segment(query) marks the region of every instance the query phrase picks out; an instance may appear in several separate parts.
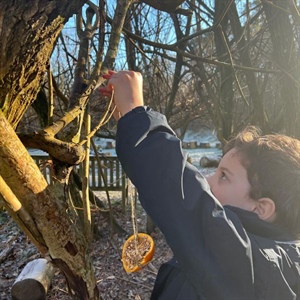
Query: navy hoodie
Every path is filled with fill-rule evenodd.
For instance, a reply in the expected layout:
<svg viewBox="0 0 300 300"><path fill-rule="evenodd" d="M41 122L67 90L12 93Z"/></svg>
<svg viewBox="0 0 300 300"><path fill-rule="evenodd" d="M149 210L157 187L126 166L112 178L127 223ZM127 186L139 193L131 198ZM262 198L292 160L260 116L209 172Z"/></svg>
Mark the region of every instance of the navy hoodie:
<svg viewBox="0 0 300 300"><path fill-rule="evenodd" d="M137 107L119 120L117 132L116 147L117 154L127 175L138 190L140 202L147 213L162 232L175 257L160 268L152 294L151 299L177 300L209 299L213 300L224 299L233 300L250 299L291 300L300 299L300 243L292 235L275 225L260 220L256 214L228 206L223 207L211 193L207 181L194 166L187 162L187 158L182 150L181 143L167 122L165 116L146 107Z"/></svg>

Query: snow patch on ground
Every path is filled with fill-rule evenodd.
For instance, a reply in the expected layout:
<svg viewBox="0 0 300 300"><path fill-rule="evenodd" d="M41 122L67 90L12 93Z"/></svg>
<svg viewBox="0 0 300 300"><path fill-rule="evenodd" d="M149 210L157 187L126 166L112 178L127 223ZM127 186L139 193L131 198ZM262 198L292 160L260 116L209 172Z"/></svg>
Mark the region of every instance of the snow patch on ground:
<svg viewBox="0 0 300 300"><path fill-rule="evenodd" d="M209 129L204 128L200 128L198 131L194 131L188 130L185 135L183 139L183 142L189 142L196 141L199 143L208 143L212 144L219 143L215 132Z"/></svg>

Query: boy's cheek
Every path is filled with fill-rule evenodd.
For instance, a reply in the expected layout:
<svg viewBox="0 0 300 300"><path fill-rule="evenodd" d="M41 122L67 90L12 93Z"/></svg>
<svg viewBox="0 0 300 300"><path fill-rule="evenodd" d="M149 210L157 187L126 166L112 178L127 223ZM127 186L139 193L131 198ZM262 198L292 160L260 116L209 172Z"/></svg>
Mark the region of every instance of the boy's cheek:
<svg viewBox="0 0 300 300"><path fill-rule="evenodd" d="M212 183L213 175L208 176L210 177L206 177L206 179L211 189L212 189Z"/></svg>

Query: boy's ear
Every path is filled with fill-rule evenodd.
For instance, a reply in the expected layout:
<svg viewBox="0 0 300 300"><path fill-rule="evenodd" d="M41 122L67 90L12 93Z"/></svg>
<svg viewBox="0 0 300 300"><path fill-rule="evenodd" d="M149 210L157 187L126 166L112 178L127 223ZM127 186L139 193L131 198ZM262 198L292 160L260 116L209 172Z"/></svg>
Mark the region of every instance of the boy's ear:
<svg viewBox="0 0 300 300"><path fill-rule="evenodd" d="M276 216L276 206L273 200L269 198L261 198L257 200L256 201L256 206L254 210L254 211L259 217L261 219L265 221L271 222L274 221L274 220Z"/></svg>

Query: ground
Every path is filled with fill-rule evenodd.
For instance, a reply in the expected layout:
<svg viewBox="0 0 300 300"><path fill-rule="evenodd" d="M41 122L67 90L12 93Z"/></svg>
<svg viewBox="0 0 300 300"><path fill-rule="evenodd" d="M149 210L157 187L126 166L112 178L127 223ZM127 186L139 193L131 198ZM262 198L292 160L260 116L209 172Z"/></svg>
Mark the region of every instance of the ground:
<svg viewBox="0 0 300 300"><path fill-rule="evenodd" d="M105 300L113 299L118 300L130 299L139 300L146 300L150 298L150 294L152 289L159 266L170 258L172 254L165 241L163 236L157 228L152 235L155 243L155 253L152 262L141 271L131 274L127 274L124 270L120 259L122 246L127 236L133 233L131 217L131 210L128 204L126 214L121 213L120 196L115 192L112 197L114 216L120 225L129 233L119 237L116 233L112 237L108 219L104 219L100 214L96 216L99 233L93 243L91 253L92 259L97 281L97 285L102 299ZM12 286L16 279L28 262L41 257L39 253L35 247L18 228L5 211L0 212L0 300L11 300L10 291ZM47 296L47 300L72 300L68 294L65 280L57 269ZM146 215L143 209L138 205L136 211L139 232L145 231Z"/></svg>

